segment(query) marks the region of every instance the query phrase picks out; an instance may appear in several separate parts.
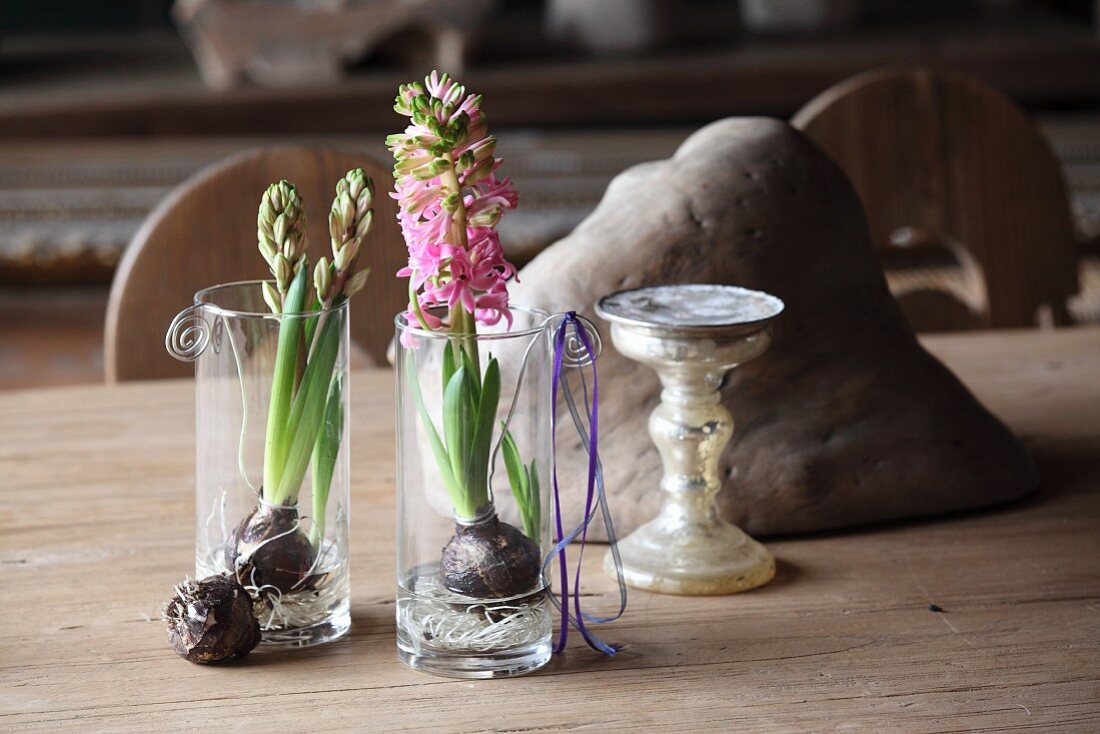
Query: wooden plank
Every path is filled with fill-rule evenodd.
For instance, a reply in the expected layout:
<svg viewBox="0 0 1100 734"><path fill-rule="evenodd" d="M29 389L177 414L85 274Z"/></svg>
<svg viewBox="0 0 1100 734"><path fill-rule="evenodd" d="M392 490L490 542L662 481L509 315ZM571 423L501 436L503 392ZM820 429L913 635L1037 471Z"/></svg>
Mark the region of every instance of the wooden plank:
<svg viewBox="0 0 1100 734"><path fill-rule="evenodd" d="M97 383L103 381L103 317L107 303L107 289L97 285L84 285L33 289L0 287L0 390L6 390L60 385Z"/></svg>
<svg viewBox="0 0 1100 734"><path fill-rule="evenodd" d="M781 562L775 583L747 595L694 599L633 592L628 616L604 632L626 649L606 660L576 642L540 674L524 679L474 683L433 678L407 670L396 661L393 622L393 437L392 377L382 370L353 375L353 627L350 636L324 649L260 653L227 667L203 668L178 661L167 647L157 609L192 560L193 394L189 380L15 392L0 394L0 511L7 520L0 553L0 728L27 731L169 731L205 728L440 732L659 731L1097 731L1100 723L1100 444L1100 329L930 337L924 341L1034 448L1047 483L1038 497L998 511L769 542ZM584 590L596 604L609 605L613 588L590 553Z"/></svg>
<svg viewBox="0 0 1100 734"><path fill-rule="evenodd" d="M821 93L792 118L792 124L807 134L841 167L862 200L873 242L887 267L907 254L930 250L956 261L948 267L891 272L890 284L915 331L1032 327L1041 322L1040 313L1055 324L1069 323L1066 300L1078 292L1077 263L1079 257L1062 169L1034 122L1005 95L972 77L915 67L877 70L861 74ZM947 307L925 297L932 291Z"/></svg>
<svg viewBox="0 0 1100 734"><path fill-rule="evenodd" d="M741 39L735 44L693 46L637 58L600 59L507 57L507 63L473 66L463 80L491 100L494 126L543 126L699 122L735 114L790 114L813 95L851 75L877 66L924 64L974 74L1026 104L1090 98L1100 95L1100 42L1086 29L1041 16L1004 23L931 22L891 28L867 28L856 34L825 38ZM92 63L58 81L17 84L0 93L0 137L140 136L354 132L391 129L394 123L392 104L397 85L410 77L408 71L376 70L351 77L346 83L278 89L247 87L222 93L203 88L194 69L184 65L137 63L131 72L107 74Z"/></svg>

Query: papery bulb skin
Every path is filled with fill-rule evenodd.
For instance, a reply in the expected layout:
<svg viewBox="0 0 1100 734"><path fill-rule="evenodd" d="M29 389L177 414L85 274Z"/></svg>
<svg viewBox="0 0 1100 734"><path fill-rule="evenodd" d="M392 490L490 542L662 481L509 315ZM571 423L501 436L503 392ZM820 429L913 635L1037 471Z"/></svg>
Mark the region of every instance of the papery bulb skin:
<svg viewBox="0 0 1100 734"><path fill-rule="evenodd" d="M494 514L483 520L469 524L458 523L454 534L443 550L441 564L443 584L447 589L470 597L483 599L517 597L530 593L538 588L541 574L541 560L538 546L519 529L500 520Z"/></svg>
<svg viewBox="0 0 1100 734"><path fill-rule="evenodd" d="M197 581L187 579L177 587L165 610L169 642L175 652L189 661L198 664L216 663L235 656L244 657L261 641L261 631L253 610L253 600L243 587L227 575L216 575Z"/></svg>
<svg viewBox="0 0 1100 734"><path fill-rule="evenodd" d="M259 588L261 594L275 590L282 595L308 589L310 584L308 577L315 560L315 551L307 536L298 526L299 514L295 506L278 507L262 504L252 511L235 530L232 538L233 546L231 554L238 582L243 586Z"/></svg>

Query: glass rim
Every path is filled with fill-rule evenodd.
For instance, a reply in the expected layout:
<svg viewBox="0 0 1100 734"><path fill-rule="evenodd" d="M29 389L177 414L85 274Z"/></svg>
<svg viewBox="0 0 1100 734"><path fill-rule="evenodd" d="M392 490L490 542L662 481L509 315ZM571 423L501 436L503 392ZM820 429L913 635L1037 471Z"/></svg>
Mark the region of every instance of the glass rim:
<svg viewBox="0 0 1100 734"><path fill-rule="evenodd" d="M516 331L512 330L496 333L478 333L473 335L474 339L478 341L499 340L517 338L536 335L546 330L547 320L552 315L547 311L536 307L518 306L510 305L507 310L513 313L522 313L542 318L537 325ZM394 323L398 331L426 339L447 340L455 338L455 334L442 330L427 330L418 325L412 325L406 319L406 312L402 311L394 317Z"/></svg>
<svg viewBox="0 0 1100 734"><path fill-rule="evenodd" d="M276 314L269 311L258 311L233 309L222 306L211 300L202 300L215 292L227 290L232 288L261 287L263 283L275 283L270 279L253 279L217 284L196 291L193 297L194 305L209 309L217 315L234 318L262 318L267 319L300 318L310 317L347 310L349 299L345 299L342 303L326 308L307 310L292 314Z"/></svg>

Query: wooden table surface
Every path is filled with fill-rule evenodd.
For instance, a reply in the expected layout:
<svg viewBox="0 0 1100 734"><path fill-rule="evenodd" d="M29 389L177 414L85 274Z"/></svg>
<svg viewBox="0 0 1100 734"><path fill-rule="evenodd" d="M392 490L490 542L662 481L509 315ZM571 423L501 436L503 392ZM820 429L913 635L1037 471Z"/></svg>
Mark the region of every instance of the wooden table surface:
<svg viewBox="0 0 1100 734"><path fill-rule="evenodd" d="M1032 447L1046 484L1038 495L1014 506L946 519L771 541L780 569L772 585L737 597L683 598L632 592L627 617L603 632L626 649L613 659L601 658L576 641L544 671L528 678L476 682L441 679L410 671L397 662L394 644L394 462L391 376L384 371L357 373L353 379L352 632L331 646L306 651L260 652L225 667L197 667L174 657L158 614L173 585L193 567L193 394L188 381L0 393L0 504L6 524L0 536L0 730L227 731L607 732L612 731L1100 731L1100 329L1044 333L990 333L926 338L925 343ZM613 586L597 569L598 553L591 553L585 586L594 603L609 605Z"/></svg>

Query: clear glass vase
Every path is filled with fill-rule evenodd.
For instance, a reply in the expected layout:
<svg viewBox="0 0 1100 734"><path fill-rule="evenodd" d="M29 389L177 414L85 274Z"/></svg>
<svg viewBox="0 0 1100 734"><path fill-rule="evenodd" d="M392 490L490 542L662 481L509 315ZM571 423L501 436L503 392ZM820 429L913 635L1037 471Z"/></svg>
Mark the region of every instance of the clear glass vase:
<svg viewBox="0 0 1100 734"><path fill-rule="evenodd" d="M413 668L451 677L484 678L520 675L542 668L552 656L552 610L542 561L552 546L550 492L551 448L551 347L545 312L513 308L511 329L503 321L495 327L480 326L477 336L459 338L420 329L398 315L396 352L398 447L397 644L401 660ZM478 379L464 394L458 368ZM499 397L494 410L490 399L498 372ZM463 438L464 424L472 431Z"/></svg>
<svg viewBox="0 0 1100 734"><path fill-rule="evenodd" d="M194 305L182 312L173 323L165 343L176 357L195 361L196 391L196 576L226 573L236 578L251 594L265 644L284 647L314 646L341 637L350 628L350 592L348 562L348 317L347 304L294 316L269 314L259 281L219 285L196 293ZM264 467L279 334L288 329L300 329L302 345L311 344L310 354L321 354L320 341L327 340L330 358L336 348L329 378L328 359L318 359L316 393L326 392L313 415L303 399L300 414L294 412L308 382L300 359L286 421L296 420L295 444L304 448L285 447L286 459L276 473ZM264 487L264 476L281 478L273 487ZM300 481L294 463L305 470Z"/></svg>

